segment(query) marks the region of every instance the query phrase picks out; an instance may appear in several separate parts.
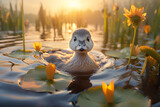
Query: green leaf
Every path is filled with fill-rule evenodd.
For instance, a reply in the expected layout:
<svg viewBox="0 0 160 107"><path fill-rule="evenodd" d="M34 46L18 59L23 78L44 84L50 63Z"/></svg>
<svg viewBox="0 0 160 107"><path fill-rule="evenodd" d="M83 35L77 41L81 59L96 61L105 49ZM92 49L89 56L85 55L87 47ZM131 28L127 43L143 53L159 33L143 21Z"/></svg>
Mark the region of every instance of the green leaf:
<svg viewBox="0 0 160 107"><path fill-rule="evenodd" d="M24 75L20 78L19 82L19 86L20 86L25 89L28 90L30 90L38 92L53 92L57 90L62 90L66 89L66 88L69 84L71 80L71 77L65 74L59 73L55 73L53 79L54 77L53 81L47 80L46 75L46 66L40 65L41 66L37 66L36 68L29 71Z"/></svg>
<svg viewBox="0 0 160 107"><path fill-rule="evenodd" d="M18 50L11 52L8 56L15 58L22 59L22 60L26 58L35 54L34 52L27 50L25 52L21 50Z"/></svg>
<svg viewBox="0 0 160 107"><path fill-rule="evenodd" d="M124 48L123 49L119 51L115 50L108 51L107 50L105 54L112 57L121 58L127 58L128 60L130 53L130 48L128 47ZM138 55L136 56L132 56L131 59L136 59L136 58L141 56L142 55Z"/></svg>
<svg viewBox="0 0 160 107"><path fill-rule="evenodd" d="M101 86L96 86L98 87L93 87L88 89L88 90L81 93L78 98L78 105L81 107L148 107L150 106L150 102L149 102L148 98L145 97L135 90L128 89L116 88L115 87L114 98L114 103L112 104L107 104L107 102L103 93L102 88Z"/></svg>

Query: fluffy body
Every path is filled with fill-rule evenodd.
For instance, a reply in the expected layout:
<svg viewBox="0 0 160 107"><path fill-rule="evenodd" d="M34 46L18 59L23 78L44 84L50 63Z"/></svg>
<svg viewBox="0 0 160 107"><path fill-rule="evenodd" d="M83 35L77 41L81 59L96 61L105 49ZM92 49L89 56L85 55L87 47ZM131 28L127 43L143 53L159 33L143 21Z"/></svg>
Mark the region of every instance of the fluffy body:
<svg viewBox="0 0 160 107"><path fill-rule="evenodd" d="M93 56L88 52L92 50L93 46L93 41L92 41L90 33L87 30L83 29L77 29L72 35L72 37L70 41L70 47L74 52L65 51L69 53L66 55L62 53L64 53L63 51L54 53L49 55L50 56L44 57L48 62L51 62L55 64L58 69L66 72L73 73L84 73L95 72L99 67L99 65L95 60L94 56Z"/></svg>

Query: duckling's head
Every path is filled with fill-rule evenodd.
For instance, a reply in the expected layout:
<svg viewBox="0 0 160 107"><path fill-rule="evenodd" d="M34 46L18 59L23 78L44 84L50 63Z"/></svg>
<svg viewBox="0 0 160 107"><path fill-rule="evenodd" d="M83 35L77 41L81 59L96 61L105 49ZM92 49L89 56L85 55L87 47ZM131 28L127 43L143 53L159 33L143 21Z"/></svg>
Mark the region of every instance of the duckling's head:
<svg viewBox="0 0 160 107"><path fill-rule="evenodd" d="M74 51L80 53L85 53L89 51L93 48L93 42L91 38L91 36L89 32L90 31L88 31L85 29L79 29L75 31L74 31L72 35L72 37L70 41L70 48Z"/></svg>

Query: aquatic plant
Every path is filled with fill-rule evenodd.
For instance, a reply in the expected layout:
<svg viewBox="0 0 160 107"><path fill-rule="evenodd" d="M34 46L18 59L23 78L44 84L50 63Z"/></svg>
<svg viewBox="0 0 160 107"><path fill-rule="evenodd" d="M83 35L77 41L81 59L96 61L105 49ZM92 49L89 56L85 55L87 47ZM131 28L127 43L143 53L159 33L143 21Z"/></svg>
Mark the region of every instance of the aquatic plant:
<svg viewBox="0 0 160 107"><path fill-rule="evenodd" d="M160 49L160 35L157 35L154 41L154 48L156 49Z"/></svg>
<svg viewBox="0 0 160 107"><path fill-rule="evenodd" d="M126 16L128 18L127 22L129 27L131 24L133 27L134 28L138 26L139 26L139 24L147 18L145 18L146 14L147 13L143 13L144 9L144 7L140 8L137 8L133 5L132 4L130 11L128 11L125 7L124 9L124 13L125 11L124 16Z"/></svg>
<svg viewBox="0 0 160 107"><path fill-rule="evenodd" d="M112 80L109 85L108 87L107 84L103 82L102 83L102 89L105 96L106 100L108 104L112 104L113 103L114 93L114 84L113 80Z"/></svg>
<svg viewBox="0 0 160 107"><path fill-rule="evenodd" d="M88 90L84 91L78 96L78 100L77 102L79 107L150 107L150 100L137 91L135 90L119 88L115 88L114 93L114 97L113 102L112 104L108 104L106 100L102 90L102 86L98 86L90 88Z"/></svg>
<svg viewBox="0 0 160 107"><path fill-rule="evenodd" d="M39 10L39 14L38 12L39 16L39 18L42 28L43 32L42 30L42 34L45 34L46 22L47 24L46 17L46 11L43 7L43 6L42 2Z"/></svg>
<svg viewBox="0 0 160 107"><path fill-rule="evenodd" d="M47 69L52 70L50 69L51 65L48 65L48 69L47 66L41 65L40 65L38 66L33 69L29 70L26 74L19 78L19 86L23 88L23 89L30 90L38 92L54 92L59 90L63 90L66 89L66 88L69 84L71 80L71 77L68 75L58 72L58 73L56 72L52 78L53 79L55 80L53 81L51 81L47 79L47 75L46 70ZM53 66L52 71L54 68ZM49 79L51 79L50 76Z"/></svg>
<svg viewBox="0 0 160 107"><path fill-rule="evenodd" d="M33 42L33 46L36 51L40 51L40 50L42 46L43 45L39 42L35 42L34 44Z"/></svg>
<svg viewBox="0 0 160 107"><path fill-rule="evenodd" d="M120 50L112 50L106 51L106 53L105 54L112 57L120 58L124 58L128 59L131 51L130 52L131 48L127 47L125 48L124 48ZM134 47L136 48L133 48L131 59L135 59L142 56L140 53L139 55L140 51L138 46Z"/></svg>
<svg viewBox="0 0 160 107"><path fill-rule="evenodd" d="M46 70L47 80L52 80L55 73L56 66L54 64L50 63L46 66Z"/></svg>
<svg viewBox="0 0 160 107"><path fill-rule="evenodd" d="M156 50L150 47L146 46L140 46L141 53L142 51L145 55L145 59L141 73L141 77L143 75L145 68L146 70L147 63L153 63L149 66L157 64L156 63L156 62L160 63L160 56ZM153 59L154 57L154 61ZM149 56L150 56L150 57L149 58ZM155 62L155 60L156 60L156 61Z"/></svg>
<svg viewBox="0 0 160 107"><path fill-rule="evenodd" d="M130 55L129 60L127 66L127 68L130 63L131 58L134 44L135 39L136 35L136 32L138 27L141 23L141 22L145 20L146 13L143 13L144 9L144 7L140 8L137 8L133 5L132 4L130 11L128 11L125 7L124 9L124 13L125 11L124 16L126 16L128 18L127 22L129 27L131 24L134 29L134 34L132 44Z"/></svg>
<svg viewBox="0 0 160 107"><path fill-rule="evenodd" d="M113 7L113 11L117 12L119 9L118 5L116 4L114 4Z"/></svg>
<svg viewBox="0 0 160 107"><path fill-rule="evenodd" d="M157 63L157 62L153 57L149 56L147 57L148 63L148 65L151 67L156 65Z"/></svg>
<svg viewBox="0 0 160 107"><path fill-rule="evenodd" d="M28 57L34 55L34 53L33 52L29 50L25 50L25 51L22 49L18 50L16 50L11 52L11 53L8 54L8 56L15 58L22 59L23 60Z"/></svg>
<svg viewBox="0 0 160 107"><path fill-rule="evenodd" d="M22 1L22 29L23 41L23 50L25 53L25 41L24 28L24 11L23 4L23 0Z"/></svg>
<svg viewBox="0 0 160 107"><path fill-rule="evenodd" d="M109 35L108 31L109 33L108 26L108 17L107 8L105 2L105 0L103 1L104 3L104 14L103 12L104 16L104 39L103 44L105 45L108 41L108 33ZM104 47L105 47L105 46L104 45Z"/></svg>
<svg viewBox="0 0 160 107"><path fill-rule="evenodd" d="M160 56L158 52L154 49L148 46L140 46L141 53L142 51L145 55L146 56L150 56L154 58L156 60L157 60L158 63L160 63Z"/></svg>
<svg viewBox="0 0 160 107"><path fill-rule="evenodd" d="M5 31L11 30L14 31L14 34L22 34L18 32L15 31L22 30L21 23L22 20L21 11L18 11L17 1L15 4L15 8L13 10L13 7L10 1L9 8L9 9L5 7L1 2L0 5L0 28L1 28L0 30Z"/></svg>
<svg viewBox="0 0 160 107"><path fill-rule="evenodd" d="M40 31L40 22L39 18L35 20L35 29L36 31Z"/></svg>
<svg viewBox="0 0 160 107"><path fill-rule="evenodd" d="M151 30L151 26L149 25L145 25L144 28L145 33L148 34L149 34L149 33Z"/></svg>
<svg viewBox="0 0 160 107"><path fill-rule="evenodd" d="M154 17L154 21L153 21L152 25L151 29L152 27L152 31L154 39L155 39L159 31L160 17L160 7L159 7Z"/></svg>
<svg viewBox="0 0 160 107"><path fill-rule="evenodd" d="M140 53L140 49L138 45L135 46L134 44L132 52L132 56L136 56ZM132 44L130 44L130 51L131 53Z"/></svg>

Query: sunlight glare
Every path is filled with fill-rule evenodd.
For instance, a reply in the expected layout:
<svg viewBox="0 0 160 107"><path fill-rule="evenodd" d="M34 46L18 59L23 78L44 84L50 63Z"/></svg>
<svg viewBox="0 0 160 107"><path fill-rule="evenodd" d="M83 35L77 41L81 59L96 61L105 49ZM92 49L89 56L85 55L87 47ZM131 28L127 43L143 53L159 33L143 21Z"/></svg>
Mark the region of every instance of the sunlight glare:
<svg viewBox="0 0 160 107"><path fill-rule="evenodd" d="M79 1L80 0L71 0L70 2L70 6L73 8L78 8L80 6Z"/></svg>

